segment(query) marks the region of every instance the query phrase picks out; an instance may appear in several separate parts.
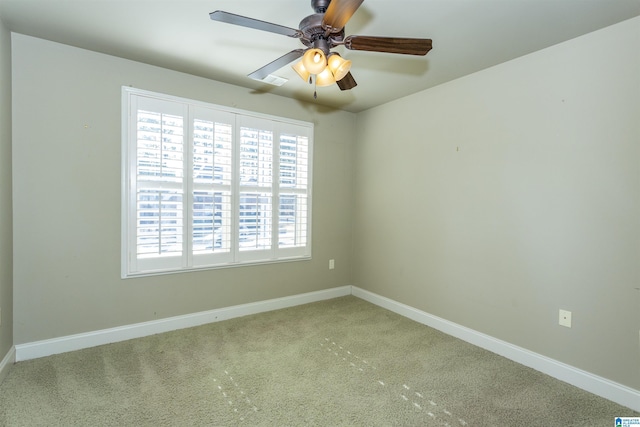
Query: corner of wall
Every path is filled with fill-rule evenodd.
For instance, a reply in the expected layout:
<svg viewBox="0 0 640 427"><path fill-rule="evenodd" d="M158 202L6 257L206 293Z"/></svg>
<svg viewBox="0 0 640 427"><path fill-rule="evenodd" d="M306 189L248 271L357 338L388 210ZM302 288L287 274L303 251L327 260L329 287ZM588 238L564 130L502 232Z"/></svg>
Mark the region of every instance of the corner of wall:
<svg viewBox="0 0 640 427"><path fill-rule="evenodd" d="M6 355L0 362L0 384L2 383L9 373L11 368L16 362L16 350L14 346L12 346L9 351Z"/></svg>
<svg viewBox="0 0 640 427"><path fill-rule="evenodd" d="M12 62L11 34L0 18L0 311L0 360L0 380L7 374L11 364L10 360L15 360L15 350L13 346L13 228L12 183Z"/></svg>

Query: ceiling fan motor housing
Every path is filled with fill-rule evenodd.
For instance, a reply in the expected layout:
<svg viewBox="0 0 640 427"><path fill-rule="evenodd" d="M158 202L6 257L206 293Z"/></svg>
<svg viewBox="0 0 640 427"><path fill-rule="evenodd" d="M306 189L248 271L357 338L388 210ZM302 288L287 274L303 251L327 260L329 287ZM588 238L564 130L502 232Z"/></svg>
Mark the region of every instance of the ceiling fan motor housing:
<svg viewBox="0 0 640 427"><path fill-rule="evenodd" d="M328 50L343 42L345 33L344 28L339 32L326 34L328 33L322 26L322 22L324 17L324 13L317 13L308 16L301 21L299 25L299 28L305 36L301 38L301 42L308 47L313 47L321 49L328 55Z"/></svg>

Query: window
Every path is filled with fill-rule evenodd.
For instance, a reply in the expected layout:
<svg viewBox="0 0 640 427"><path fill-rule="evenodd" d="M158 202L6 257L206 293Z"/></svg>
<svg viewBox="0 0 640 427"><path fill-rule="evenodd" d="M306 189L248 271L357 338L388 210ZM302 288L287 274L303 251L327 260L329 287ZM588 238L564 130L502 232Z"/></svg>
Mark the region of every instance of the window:
<svg viewBox="0 0 640 427"><path fill-rule="evenodd" d="M311 177L313 124L230 109L214 105L123 87L122 277L126 277L188 270L311 258Z"/></svg>

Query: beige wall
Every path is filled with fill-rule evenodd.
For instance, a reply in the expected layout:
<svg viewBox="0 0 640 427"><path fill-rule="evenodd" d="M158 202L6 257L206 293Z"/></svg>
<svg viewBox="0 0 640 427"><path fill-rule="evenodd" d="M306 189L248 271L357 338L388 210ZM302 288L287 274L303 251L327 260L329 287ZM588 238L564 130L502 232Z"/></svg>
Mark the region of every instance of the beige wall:
<svg viewBox="0 0 640 427"><path fill-rule="evenodd" d="M355 165L354 252L353 284L457 323L628 386L640 391L640 291L640 228L640 17L359 114ZM573 327L569 329L558 325L558 309L573 311Z"/></svg>
<svg viewBox="0 0 640 427"><path fill-rule="evenodd" d="M21 35L13 34L14 165L14 224L15 344L19 344L95 330L347 285L350 279L351 217L352 184L350 176L355 117L352 113L320 110L314 106L217 82ZM120 280L120 209L121 85L135 87L315 123L313 226L313 260L257 266L232 268L125 280ZM329 258L335 259L336 270L328 270Z"/></svg>
<svg viewBox="0 0 640 427"><path fill-rule="evenodd" d="M3 317L0 339L0 357L17 344L305 292L352 284L640 390L638 329L640 325L640 272L640 109L638 18L359 114L327 111L286 99L20 35L13 34L13 190L15 339L11 339L11 261L11 214L10 157L8 106L10 49L8 33L0 26L0 121L0 263L0 293ZM218 270L126 280L120 280L120 85L126 85L315 123L313 261ZM559 308L573 311L573 329L557 326ZM327 270L327 259L336 258L336 270Z"/></svg>
<svg viewBox="0 0 640 427"><path fill-rule="evenodd" d="M12 238L12 161L11 138L11 47L10 34L0 19L0 308L1 312L0 339L0 362L13 346L13 324L12 320L13 314L13 289L12 266L13 257Z"/></svg>

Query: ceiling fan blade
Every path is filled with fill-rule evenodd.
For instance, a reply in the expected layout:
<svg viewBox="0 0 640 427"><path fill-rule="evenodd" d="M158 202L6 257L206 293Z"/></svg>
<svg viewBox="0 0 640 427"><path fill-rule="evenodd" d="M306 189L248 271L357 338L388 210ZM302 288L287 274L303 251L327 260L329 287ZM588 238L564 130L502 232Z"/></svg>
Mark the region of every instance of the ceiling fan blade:
<svg viewBox="0 0 640 427"><path fill-rule="evenodd" d="M249 74L248 77L257 80L262 80L269 75L274 72L295 60L303 56L304 50L302 49L297 49L288 53L266 65L255 71Z"/></svg>
<svg viewBox="0 0 640 427"><path fill-rule="evenodd" d="M345 77L340 80L336 82L338 86L342 91L347 90L354 88L357 84L355 80L350 72L348 72Z"/></svg>
<svg viewBox="0 0 640 427"><path fill-rule="evenodd" d="M377 37L352 35L345 38L344 44L347 49L403 54L416 55L426 55L432 48L432 39L405 38L385 37Z"/></svg>
<svg viewBox="0 0 640 427"><path fill-rule="evenodd" d="M352 16L363 2L365 0L331 0L331 1L324 15L322 22L322 27L333 32L337 32L341 31Z"/></svg>
<svg viewBox="0 0 640 427"><path fill-rule="evenodd" d="M210 17L212 20L246 27L269 32L280 34L294 38L302 38L303 34L300 30L276 24L226 12L218 10L210 13Z"/></svg>

